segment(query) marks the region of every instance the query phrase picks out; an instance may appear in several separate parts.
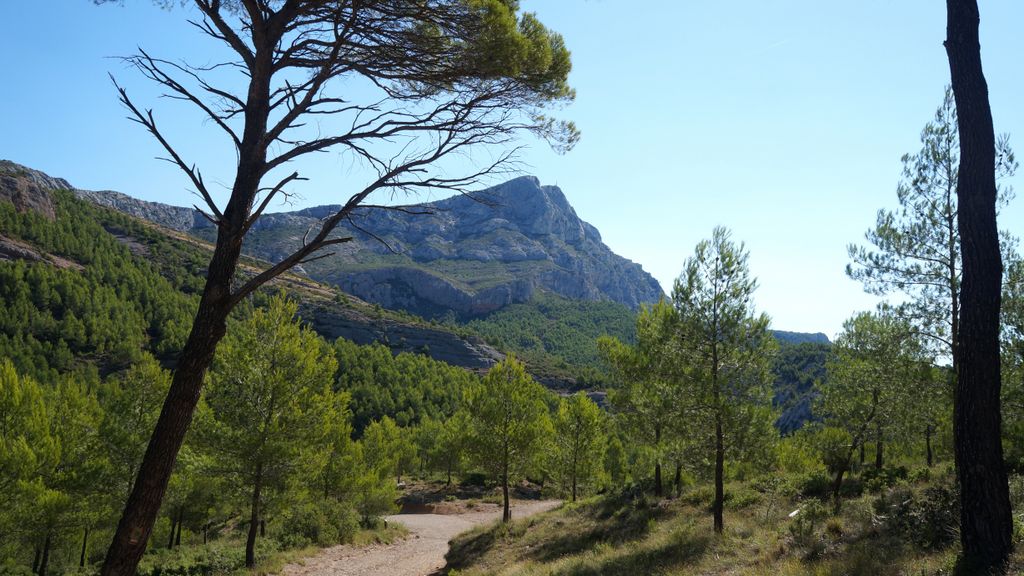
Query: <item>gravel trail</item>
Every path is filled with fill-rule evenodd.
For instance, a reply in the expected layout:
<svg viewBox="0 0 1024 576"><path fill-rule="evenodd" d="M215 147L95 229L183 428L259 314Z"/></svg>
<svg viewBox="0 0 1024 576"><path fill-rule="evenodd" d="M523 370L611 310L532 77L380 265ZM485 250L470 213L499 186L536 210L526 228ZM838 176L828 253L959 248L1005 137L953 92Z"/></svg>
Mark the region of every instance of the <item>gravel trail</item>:
<svg viewBox="0 0 1024 576"><path fill-rule="evenodd" d="M448 542L457 535L478 526L500 519L502 511L498 508L494 510L468 512L448 515L436 514L405 514L389 516L387 521L403 523L409 530L409 536L390 545L378 544L360 547L344 545L327 548L297 564L288 565L281 572L282 576L429 576L445 566L444 556L448 549ZM561 501L519 501L512 503L513 519L519 519L557 507Z"/></svg>

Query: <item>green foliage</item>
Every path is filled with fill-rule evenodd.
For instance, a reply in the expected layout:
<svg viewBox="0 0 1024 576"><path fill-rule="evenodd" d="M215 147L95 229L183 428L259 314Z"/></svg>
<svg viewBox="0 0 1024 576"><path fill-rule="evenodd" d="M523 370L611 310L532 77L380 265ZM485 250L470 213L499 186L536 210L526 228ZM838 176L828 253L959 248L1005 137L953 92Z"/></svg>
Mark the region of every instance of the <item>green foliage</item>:
<svg viewBox="0 0 1024 576"><path fill-rule="evenodd" d="M357 513L351 506L333 499L318 499L314 501L307 501L288 507L281 515L275 536L281 549L292 549L305 547L311 545L328 546L351 542L359 528L359 519Z"/></svg>
<svg viewBox="0 0 1024 576"><path fill-rule="evenodd" d="M193 270L183 265L168 279L161 274L181 262L156 250L163 242L157 233L131 218L75 199L70 192L53 192L57 218L51 221L32 211L17 213L12 205L0 201L0 229L8 237L26 242L49 256L52 262L0 261L0 307L6 311L0 318L0 355L11 359L20 373L51 381L58 373L70 371L87 359L105 371L123 368L140 359L144 348L161 358L168 358L183 346L196 300L181 291L189 288ZM137 256L111 232L136 242L146 250L148 258Z"/></svg>
<svg viewBox="0 0 1024 576"><path fill-rule="evenodd" d="M813 436L814 447L820 455L821 462L831 474L835 474L842 470L846 470L849 465L849 460L853 444L853 439L847 430L834 427L824 427Z"/></svg>
<svg viewBox="0 0 1024 576"><path fill-rule="evenodd" d="M235 573L245 567L245 558L244 549L235 542L225 541L198 547L187 547L170 550L159 549L143 557L138 569L138 576L211 576ZM263 540L257 545L256 552L258 562L262 562L277 550L276 542L272 540Z"/></svg>
<svg viewBox="0 0 1024 576"><path fill-rule="evenodd" d="M847 461L855 449L870 439L877 443L905 438L915 422L915 412L920 413L928 399L927 392L935 389L930 359L908 323L894 315L889 308L882 307L877 314L861 313L848 320L834 347L834 356L828 364L829 380L821 387L820 410L829 425L845 430L850 439Z"/></svg>
<svg viewBox="0 0 1024 576"><path fill-rule="evenodd" d="M543 446L551 437L551 424L546 401L547 391L527 374L523 365L512 355L491 368L481 382L465 389L464 408L468 415L470 456L474 463L505 486L522 478L541 455Z"/></svg>
<svg viewBox="0 0 1024 576"><path fill-rule="evenodd" d="M748 270L748 254L743 243L734 243L727 228L716 227L711 239L699 242L675 284L672 297L678 320L678 345L681 349L683 394L695 419L694 438L708 460L716 463L714 471L717 485L722 483L722 465L727 457L766 464L778 434L771 424L775 419L770 407L771 363L778 345L768 330L770 321L767 315L755 313L751 297L758 284ZM722 530L722 501L714 505L716 530Z"/></svg>
<svg viewBox="0 0 1024 576"><path fill-rule="evenodd" d="M44 396L44 389L32 379L18 374L10 360L0 359L0 508L9 507L19 494L28 488L24 483L31 483L44 470L57 460L60 448L58 441L52 434L50 409Z"/></svg>
<svg viewBox="0 0 1024 576"><path fill-rule="evenodd" d="M866 233L866 239L874 249L850 244L848 251L853 264L847 265L847 274L863 283L866 290L879 295L902 293L909 297L900 308L902 315L912 320L919 330L930 337L930 342L941 356L950 356L957 337L953 330L958 324L958 310L954 304L958 299L962 266L956 189L958 180L960 144L956 105L951 88L947 87L942 103L937 109L933 120L925 125L920 138L922 146L919 152L902 156L903 172L897 191L899 210L879 210L875 227ZM1018 165L1007 138L1003 136L997 142L995 173L1000 179L1012 176ZM998 188L998 204L1004 206L1013 197L1012 189L1005 185ZM1011 249L1004 237L1004 251Z"/></svg>
<svg viewBox="0 0 1024 576"><path fill-rule="evenodd" d="M150 437L170 386L170 374L161 368L152 357L145 356L128 370L109 379L101 391L100 399L104 415L100 425L100 432L111 467L111 478L108 487L118 500L127 497L130 491Z"/></svg>
<svg viewBox="0 0 1024 576"><path fill-rule="evenodd" d="M954 485L939 483L920 490L916 490L906 486L898 486L884 491L874 500L874 509L879 518L884 522L885 527L923 549L947 547L954 543L958 537L959 517L959 495Z"/></svg>
<svg viewBox="0 0 1024 576"><path fill-rule="evenodd" d="M589 397L582 393L577 393L567 398L561 399L554 420L554 437L552 459L552 468L556 480L563 490L571 495L572 501L577 500L577 491L593 488L600 482L603 471L602 459L605 442L605 425L604 416L598 407Z"/></svg>
<svg viewBox="0 0 1024 576"><path fill-rule="evenodd" d="M333 419L345 416L344 403L338 401L330 386L337 366L329 346L317 335L294 320L297 305L279 296L271 300L269 308L256 310L237 330L229 334L220 348L194 432L197 445L215 461L214 471L250 500L250 523L259 522L264 501L280 506L297 495L292 486L318 474L326 464L332 452Z"/></svg>
<svg viewBox="0 0 1024 576"><path fill-rule="evenodd" d="M643 306L636 320L636 345L630 345L611 337L603 337L597 341L603 357L615 376L618 386L609 392L609 399L620 425L641 451L638 455L656 468L668 460L672 451L682 449L689 432L689 420L685 415L686 399L681 390L680 361L675 339L676 315L668 301L662 300L651 306Z"/></svg>
<svg viewBox="0 0 1024 576"><path fill-rule="evenodd" d="M864 483L865 488L870 492L878 492L886 488L892 487L904 482L908 479L908 471L906 467L902 466L885 466L879 469L874 468L865 469L861 474L861 479Z"/></svg>
<svg viewBox="0 0 1024 576"><path fill-rule="evenodd" d="M529 366L532 374L541 379L549 377L574 379L579 387L599 385L608 379L603 368L597 343L599 337L610 336L631 344L635 339L635 313L620 303L569 300L554 294L539 293L529 302L510 305L481 318L472 320L466 324L469 329L501 347L513 352Z"/></svg>
<svg viewBox="0 0 1024 576"><path fill-rule="evenodd" d="M334 352L338 365L337 388L351 394L355 435L361 436L366 427L373 421L388 417L401 427L412 427L424 418L446 420L457 410L464 389L478 378L470 372L418 354L401 353L396 356L385 346L380 344L361 346L339 338L334 344Z"/></svg>
<svg viewBox="0 0 1024 576"><path fill-rule="evenodd" d="M399 428L391 418L385 416L382 420L373 422L364 431L362 442L368 464L371 469L379 471L382 475L394 477L397 482L401 482L402 474L414 470L418 464L416 446L412 428Z"/></svg>

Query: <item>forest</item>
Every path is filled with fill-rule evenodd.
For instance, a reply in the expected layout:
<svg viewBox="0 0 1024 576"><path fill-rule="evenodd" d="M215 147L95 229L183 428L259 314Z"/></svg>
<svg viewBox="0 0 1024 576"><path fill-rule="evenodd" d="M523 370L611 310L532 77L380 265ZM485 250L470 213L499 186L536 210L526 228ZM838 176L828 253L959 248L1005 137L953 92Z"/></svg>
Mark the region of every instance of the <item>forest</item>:
<svg viewBox="0 0 1024 576"><path fill-rule="evenodd" d="M430 325L479 338L497 352L485 369L469 370L381 342L365 345L317 334L309 294L348 307L349 295L301 278L306 266L349 243L369 209L422 217L421 209L371 199L423 191L473 195L487 179L515 167L518 137L531 136L563 155L581 140L575 123L556 117L576 98L566 40L513 0L439 0L408 2L308 2L288 0L197 0L193 3L158 2L173 18L190 9L188 22L225 61L202 64L153 57L143 49L120 61L179 104L190 106L235 156L233 181L212 183L129 86L110 75L119 105L188 183L197 216L212 224L201 241L82 199L72 190L42 190L29 173L0 171L0 511L0 574L131 576L292 573L326 554L380 554L426 535L401 519L424 512L478 519L439 544L447 551L435 574L1014 574L1024 567L1024 263L1012 230L999 230L996 216L1015 201L1010 181L1019 167L1008 135L996 135L980 58L976 0L947 0L949 83L915 150L902 157L895 198L848 248L845 274L881 303L848 316L834 342L790 342L756 303L759 286L743 231L715 225L691 250L674 246L681 268L667 294L632 311L621 303L539 293L460 323L443 314ZM270 263L243 256L243 244L274 201L292 202L304 160L325 152L350 154L361 165L340 204L328 205L301 238L290 238ZM563 233L549 267L571 279L574 270L558 268L584 224L560 220L543 224ZM378 309L376 314L427 324L407 312ZM491 159L461 173L457 163L486 156ZM524 500L542 504L532 515L519 515Z"/></svg>

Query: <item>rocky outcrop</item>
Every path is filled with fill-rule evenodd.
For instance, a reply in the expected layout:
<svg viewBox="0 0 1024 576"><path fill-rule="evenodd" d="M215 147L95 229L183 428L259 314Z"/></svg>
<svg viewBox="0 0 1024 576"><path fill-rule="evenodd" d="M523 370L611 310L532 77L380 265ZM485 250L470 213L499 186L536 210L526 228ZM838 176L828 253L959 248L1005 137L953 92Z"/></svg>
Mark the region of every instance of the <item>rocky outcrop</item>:
<svg viewBox="0 0 1024 576"><path fill-rule="evenodd" d="M0 160L0 200L10 202L20 212L32 211L38 213L51 220L55 218L54 208L48 190L61 189L73 189L65 180L58 178L53 178L41 172L27 168L9 161Z"/></svg>

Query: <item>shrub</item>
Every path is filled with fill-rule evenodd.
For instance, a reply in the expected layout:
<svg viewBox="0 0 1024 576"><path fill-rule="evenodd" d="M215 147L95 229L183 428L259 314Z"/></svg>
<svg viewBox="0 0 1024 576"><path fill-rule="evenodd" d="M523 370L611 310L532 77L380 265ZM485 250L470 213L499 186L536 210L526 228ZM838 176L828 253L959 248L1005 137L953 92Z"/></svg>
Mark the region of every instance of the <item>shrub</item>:
<svg viewBox="0 0 1024 576"><path fill-rule="evenodd" d="M281 519L279 528L275 536L282 549L299 548L314 544L322 546L351 542L359 527L359 518L354 510L333 500L328 499L320 502L292 506Z"/></svg>
<svg viewBox="0 0 1024 576"><path fill-rule="evenodd" d="M861 478L865 487L869 492L876 493L888 488L895 486L902 481L908 480L908 472L907 468L903 466L898 467L868 468L861 473Z"/></svg>
<svg viewBox="0 0 1024 576"><path fill-rule="evenodd" d="M825 498L829 496L832 485L832 481L822 470L801 476L795 480L795 491L802 496L806 498Z"/></svg>
<svg viewBox="0 0 1024 576"><path fill-rule="evenodd" d="M223 574L243 569L245 564L245 553L244 546L237 542L219 542L200 547L182 547L172 550L160 549L143 557L137 572L138 576L210 576ZM277 551L277 542L269 539L258 539L256 549L256 559L258 563Z"/></svg>
<svg viewBox="0 0 1024 576"><path fill-rule="evenodd" d="M465 474L461 481L461 486L475 486L482 487L486 485L487 476L481 472L472 472Z"/></svg>
<svg viewBox="0 0 1024 576"><path fill-rule="evenodd" d="M927 467L919 467L910 471L908 477L908 481L914 483L920 483L929 481L931 478L931 469Z"/></svg>
<svg viewBox="0 0 1024 576"><path fill-rule="evenodd" d="M824 549L817 532L817 528L824 519L828 517L828 511L823 503L816 501L810 501L799 509L789 525L788 530L794 545L806 549L810 557L816 556Z"/></svg>
<svg viewBox="0 0 1024 576"><path fill-rule="evenodd" d="M953 485L933 485L918 493L905 486L899 486L886 490L874 501L874 509L886 528L906 538L923 548L944 548L954 543L957 538L959 522L959 495Z"/></svg>

